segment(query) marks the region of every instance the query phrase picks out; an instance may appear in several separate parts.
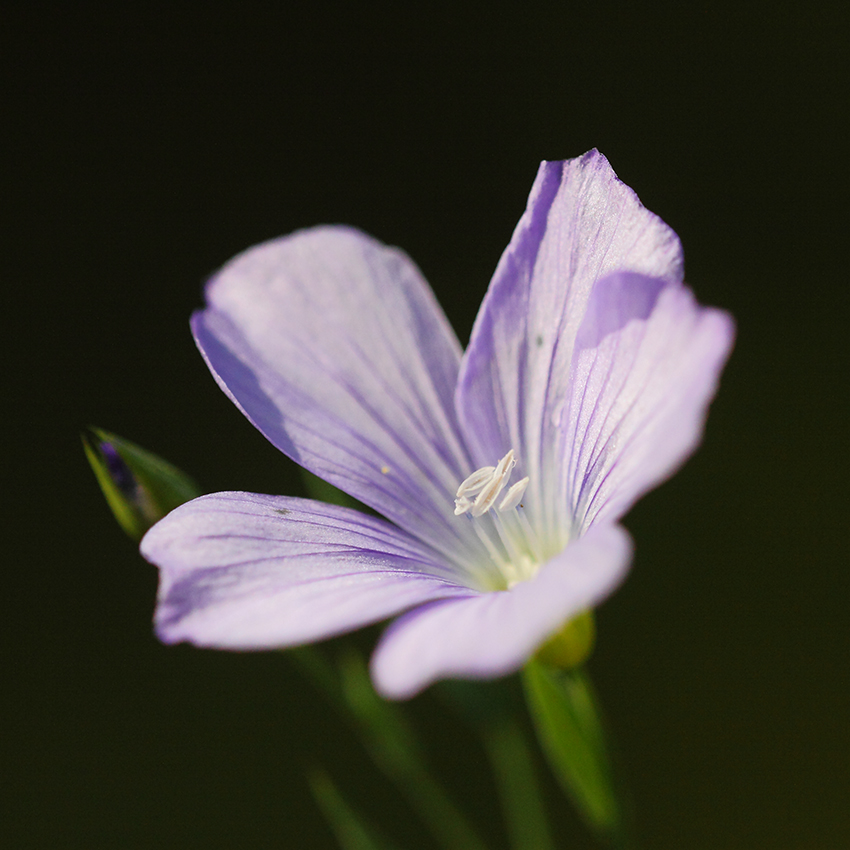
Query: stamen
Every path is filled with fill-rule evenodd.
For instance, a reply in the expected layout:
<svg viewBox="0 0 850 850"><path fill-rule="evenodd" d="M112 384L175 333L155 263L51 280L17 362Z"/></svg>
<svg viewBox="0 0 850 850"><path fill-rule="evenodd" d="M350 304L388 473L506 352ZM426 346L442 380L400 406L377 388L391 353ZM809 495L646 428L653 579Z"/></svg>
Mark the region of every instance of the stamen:
<svg viewBox="0 0 850 850"><path fill-rule="evenodd" d="M525 477L511 486L504 498L498 506L498 512L505 512L516 508L519 504L525 492L529 482L529 477Z"/></svg>
<svg viewBox="0 0 850 850"><path fill-rule="evenodd" d="M495 467L491 466L486 466L475 471L462 482L457 491L456 496L459 498L476 494L485 486L492 476L495 471Z"/></svg>
<svg viewBox="0 0 850 850"><path fill-rule="evenodd" d="M542 554L537 547L537 538L532 529L528 519L524 512L520 511L516 511L512 516L517 519L522 530L525 540L536 563L541 563L543 559Z"/></svg>
<svg viewBox="0 0 850 850"><path fill-rule="evenodd" d="M510 471L516 466L516 462L513 451L511 448L506 455L500 460L493 474L497 476L509 475Z"/></svg>
<svg viewBox="0 0 850 850"><path fill-rule="evenodd" d="M504 517L496 513L492 514L494 526L499 538L507 553L508 557L510 563L517 563L524 557L521 549L517 547L518 540L504 522Z"/></svg>
<svg viewBox="0 0 850 850"><path fill-rule="evenodd" d="M498 566L503 575L508 565L502 554L498 550L495 544L478 523L474 523L475 530L479 538L485 546L493 560Z"/></svg>
<svg viewBox="0 0 850 850"><path fill-rule="evenodd" d="M472 517L479 517L490 510L504 486L511 471L516 464L512 448L499 462L488 481L476 498L471 510Z"/></svg>
<svg viewBox="0 0 850 850"><path fill-rule="evenodd" d="M512 449L494 466L482 467L471 474L458 486L454 515L469 514L477 535L489 554L504 583L503 587L509 588L533 576L541 560L538 543L525 512L517 510L526 492L530 478L526 477L509 487L500 502L499 498L507 486L512 472L517 463ZM496 504L498 508L484 518Z"/></svg>

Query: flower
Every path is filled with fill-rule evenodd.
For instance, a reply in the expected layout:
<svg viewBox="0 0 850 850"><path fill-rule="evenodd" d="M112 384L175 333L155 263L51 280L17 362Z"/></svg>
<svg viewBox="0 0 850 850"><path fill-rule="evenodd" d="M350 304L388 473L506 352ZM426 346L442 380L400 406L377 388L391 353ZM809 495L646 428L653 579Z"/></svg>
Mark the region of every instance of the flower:
<svg viewBox="0 0 850 850"><path fill-rule="evenodd" d="M161 640L232 649L283 647L312 642L400 614L379 642L370 668L379 693L403 699L443 677L489 678L515 671L568 620L598 604L621 582L630 564L631 542L618 521L639 497L673 472L699 443L706 411L734 337L729 315L699 306L683 282L682 248L674 232L645 208L597 151L576 159L541 163L525 212L496 270L464 353L421 273L406 255L348 227L315 227L252 248L230 261L206 286L207 308L192 316L194 338L219 385L262 433L297 463L374 509L381 517L310 500L236 492L207 495L180 506L155 526L141 542L144 556L162 569L155 626Z"/></svg>

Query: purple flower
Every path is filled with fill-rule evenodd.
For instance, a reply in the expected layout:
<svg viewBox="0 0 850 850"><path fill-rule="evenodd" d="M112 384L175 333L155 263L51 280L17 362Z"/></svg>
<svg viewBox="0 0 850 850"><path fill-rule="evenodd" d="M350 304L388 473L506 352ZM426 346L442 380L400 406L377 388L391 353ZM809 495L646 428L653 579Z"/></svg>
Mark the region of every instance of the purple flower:
<svg viewBox="0 0 850 850"><path fill-rule="evenodd" d="M145 536L141 552L162 569L155 629L163 641L233 649L285 647L315 641L405 612L387 630L371 661L377 690L390 698L406 698L441 677L488 678L515 671L567 621L601 602L623 578L630 562L631 540L617 522L640 496L672 473L695 448L735 331L728 314L699 306L683 283L682 249L674 232L644 207L596 150L571 161L541 163L529 202L486 294L465 353L420 272L406 255L348 227L318 227L253 247L227 264L206 288L208 307L193 317L194 338L221 388L272 443L299 464L374 509L382 518L310 500L235 492L205 495L174 510Z"/></svg>

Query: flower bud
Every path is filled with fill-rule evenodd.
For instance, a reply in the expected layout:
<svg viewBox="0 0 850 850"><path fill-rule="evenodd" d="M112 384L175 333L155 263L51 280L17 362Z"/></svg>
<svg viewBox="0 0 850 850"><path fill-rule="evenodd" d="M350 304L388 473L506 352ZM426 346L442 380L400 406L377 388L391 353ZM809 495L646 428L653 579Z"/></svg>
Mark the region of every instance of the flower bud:
<svg viewBox="0 0 850 850"><path fill-rule="evenodd" d="M81 436L86 455L112 512L124 531L135 540L139 540L151 526L177 506L201 494L201 490L189 476L161 458L129 441L101 429L92 428Z"/></svg>
<svg viewBox="0 0 850 850"><path fill-rule="evenodd" d="M565 625L538 650L536 656L539 661L550 666L565 669L571 669L581 664L590 656L595 640L595 621L593 611L588 610L567 621Z"/></svg>

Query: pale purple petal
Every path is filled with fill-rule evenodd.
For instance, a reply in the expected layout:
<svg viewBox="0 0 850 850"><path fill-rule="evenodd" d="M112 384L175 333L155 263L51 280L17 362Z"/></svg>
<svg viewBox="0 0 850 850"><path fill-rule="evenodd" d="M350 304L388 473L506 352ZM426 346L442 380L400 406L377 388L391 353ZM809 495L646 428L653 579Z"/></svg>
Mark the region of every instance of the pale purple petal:
<svg viewBox="0 0 850 850"><path fill-rule="evenodd" d="M348 227L323 227L300 232L250 249L227 264L207 287L208 308L193 318L193 329L200 349L221 386L272 443L304 467L352 495L452 557L463 557L474 541L470 531L452 517L454 491L472 469L458 432L453 398L460 355L459 344L425 280L406 255Z"/></svg>
<svg viewBox="0 0 850 850"><path fill-rule="evenodd" d="M470 593L427 547L385 521L345 508L307 500L243 493L221 493L205 496L178 507L149 531L141 543L142 555L161 568L156 624L157 635L165 642L189 641L197 645L233 649L259 649L294 645L317 640L377 621L429 600Z"/></svg>
<svg viewBox="0 0 850 850"><path fill-rule="evenodd" d="M372 676L378 691L388 698L403 699L411 696L439 678L490 678L508 674L520 668L539 646L575 615L597 605L617 586L626 573L631 555L631 542L621 526L596 526L546 564L535 578L519 584L507 591L488 593L464 599L436 602L410 612L391 625L381 640L372 660Z"/></svg>
<svg viewBox="0 0 850 850"><path fill-rule="evenodd" d="M570 618L600 603L626 575L632 550L627 533L614 523L639 496L671 472L697 444L720 371L732 345L733 325L726 313L700 308L682 281L682 255L677 236L619 181L603 156L595 151L573 161L542 163L525 212L495 272L465 355L421 274L406 255L348 227L319 227L251 248L226 265L207 287L207 308L192 318L196 341L220 386L274 445L305 467L379 511L392 522L335 506L297 499L241 493L217 493L183 505L157 524L142 541L142 554L161 568L156 628L162 640L234 649L283 647L314 641L405 612L385 633L371 664L376 685L385 696L405 699L442 677L489 678L515 671ZM504 591L482 592L534 573L535 561L544 564L532 577ZM469 516L453 516L460 482L464 509L477 500ZM493 469L492 480L464 482L477 468Z"/></svg>
<svg viewBox="0 0 850 850"><path fill-rule="evenodd" d="M641 204L634 192L618 180L605 158L595 150L576 160L542 163L525 211L497 268L474 327L470 345L463 362L457 400L462 427L477 466L493 463L511 447L517 452L517 477L530 476L525 502L535 525L547 534L565 518L557 516L559 476L551 474L551 449L558 437L551 417L569 393L573 345L594 283L602 277L616 270L635 271L671 282L682 281L682 250L674 232Z"/></svg>
<svg viewBox="0 0 850 850"><path fill-rule="evenodd" d="M555 453L567 459L562 487L570 516L575 517L578 529L586 529L592 522L617 520L642 494L668 476L695 448L701 437L707 407L716 390L718 378L732 346L735 326L725 312L700 307L688 288L635 274L621 273L607 277L595 287L576 340L568 397L557 415L564 445Z"/></svg>

